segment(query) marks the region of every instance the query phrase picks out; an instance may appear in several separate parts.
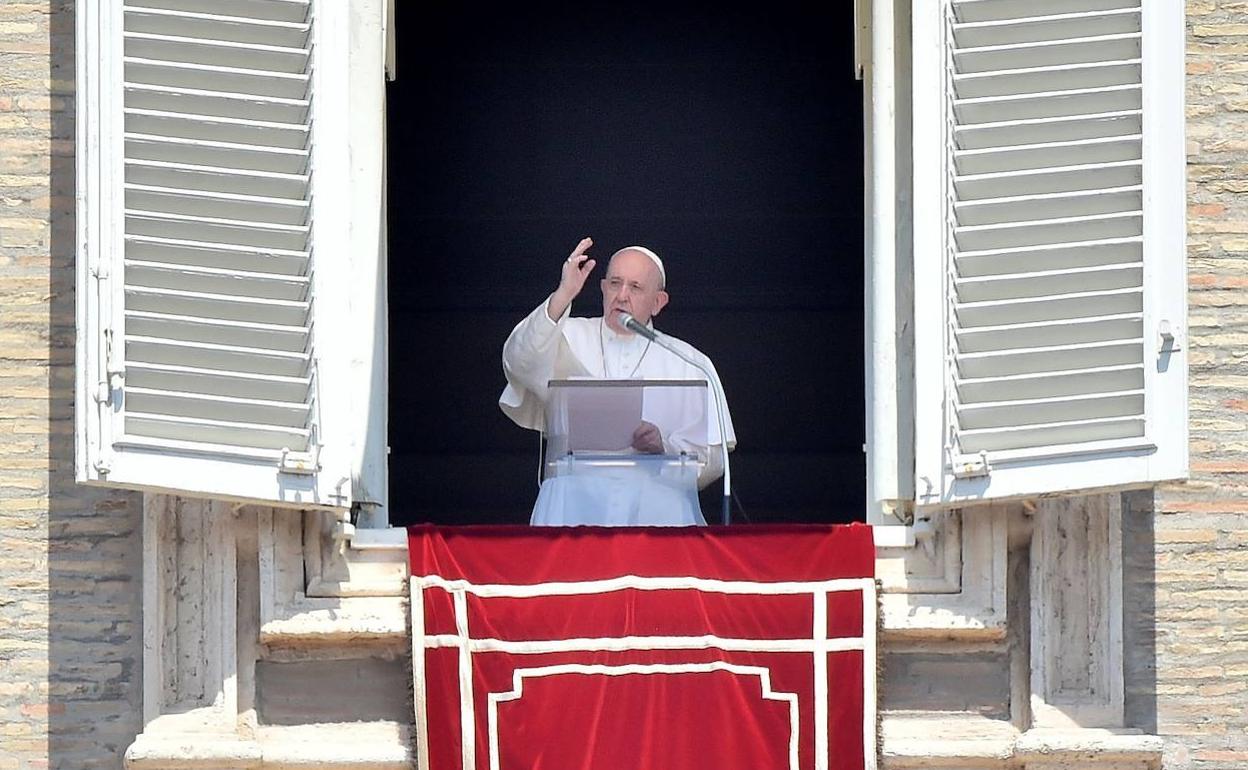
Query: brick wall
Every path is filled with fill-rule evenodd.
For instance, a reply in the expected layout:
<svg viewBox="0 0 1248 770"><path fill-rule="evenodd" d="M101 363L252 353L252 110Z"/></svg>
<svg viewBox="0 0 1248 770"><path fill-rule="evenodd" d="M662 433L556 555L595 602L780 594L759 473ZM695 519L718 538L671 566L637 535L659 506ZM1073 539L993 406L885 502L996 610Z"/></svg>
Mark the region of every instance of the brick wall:
<svg viewBox="0 0 1248 770"><path fill-rule="evenodd" d="M74 4L61 0L5 0L0 3L0 770L27 768L120 768L122 752L141 728L141 545L139 501L136 495L95 491L75 485L73 478L74 236Z"/></svg>
<svg viewBox="0 0 1248 770"><path fill-rule="evenodd" d="M1248 198L1248 131L1248 3L1229 0L1189 0L1187 72L1189 216L1188 264L1189 284L1191 482L1158 490L1154 520L1156 717L1158 732L1175 738L1166 765L1176 768L1248 768Z"/></svg>

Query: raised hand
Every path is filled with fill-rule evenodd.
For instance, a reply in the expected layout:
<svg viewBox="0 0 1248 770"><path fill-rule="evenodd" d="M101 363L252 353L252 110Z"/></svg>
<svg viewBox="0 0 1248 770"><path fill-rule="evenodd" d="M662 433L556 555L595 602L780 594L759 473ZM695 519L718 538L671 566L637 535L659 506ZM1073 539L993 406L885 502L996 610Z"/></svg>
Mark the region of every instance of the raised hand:
<svg viewBox="0 0 1248 770"><path fill-rule="evenodd" d="M557 321L575 298L581 292L590 273L596 265L596 261L584 253L593 245L592 238L586 237L581 240L568 258L563 263L559 286L551 296L548 306L548 314L552 320Z"/></svg>

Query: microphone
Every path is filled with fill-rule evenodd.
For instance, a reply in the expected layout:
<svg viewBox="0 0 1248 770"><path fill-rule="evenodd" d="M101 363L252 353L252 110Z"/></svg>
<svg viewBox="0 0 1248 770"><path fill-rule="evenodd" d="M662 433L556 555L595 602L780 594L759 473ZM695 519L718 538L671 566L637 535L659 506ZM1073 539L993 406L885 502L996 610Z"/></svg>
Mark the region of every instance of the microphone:
<svg viewBox="0 0 1248 770"><path fill-rule="evenodd" d="M723 403L718 390L714 384L714 379L707 367L692 358L669 342L659 337L656 330L639 322L629 312L619 311L618 316L620 324L630 331L660 346L701 371L706 375L707 386L715 400L716 412L719 427L720 445L723 468L723 487L722 522L725 526L731 523L731 474L729 462Z"/></svg>
<svg viewBox="0 0 1248 770"><path fill-rule="evenodd" d="M632 315L625 311L621 311L617 314L621 325L630 331L650 341L656 341L656 332L651 328L638 322Z"/></svg>

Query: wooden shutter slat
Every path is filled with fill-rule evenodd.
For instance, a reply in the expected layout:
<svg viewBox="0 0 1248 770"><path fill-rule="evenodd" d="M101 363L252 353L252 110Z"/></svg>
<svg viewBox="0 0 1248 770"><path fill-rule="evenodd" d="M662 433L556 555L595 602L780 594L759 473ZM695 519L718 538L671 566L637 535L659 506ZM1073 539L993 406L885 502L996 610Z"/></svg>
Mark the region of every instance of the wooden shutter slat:
<svg viewBox="0 0 1248 770"><path fill-rule="evenodd" d="M1141 53L1139 33L1072 39L1054 43L1042 42L1011 46L994 46L961 50L957 55L959 70L968 74L1033 70L1064 65L1084 65L1122 61L1139 60Z"/></svg>
<svg viewBox="0 0 1248 770"><path fill-rule="evenodd" d="M1120 213L1061 218L1031 222L977 225L954 228L954 236L960 249L968 251L981 251L1040 246L1051 243L1075 242L1135 236L1140 234L1142 227L1142 218L1139 212Z"/></svg>
<svg viewBox="0 0 1248 770"><path fill-rule="evenodd" d="M1049 398L1094 393L1140 389L1144 384L1143 366L1138 364L1119 365L991 377L956 379L955 383L959 396L968 403L1001 401L1010 398Z"/></svg>
<svg viewBox="0 0 1248 770"><path fill-rule="evenodd" d="M1035 194L1081 191L1091 190L1103 185L1110 187L1124 187L1142 184L1143 175L1141 162L1133 160L1113 163L1104 163L984 174L959 177L954 182L959 199L966 201L1005 197L1016 194L1020 187Z"/></svg>
<svg viewBox="0 0 1248 770"><path fill-rule="evenodd" d="M307 124L255 120L190 113L144 109L128 109L124 111L126 132L130 133L203 140L222 143L291 149L306 149L309 132Z"/></svg>
<svg viewBox="0 0 1248 770"><path fill-rule="evenodd" d="M125 340L127 356L134 360L149 363L196 367L289 377L300 377L306 373L309 358L307 353L243 347L237 345L221 345L151 337L129 336Z"/></svg>
<svg viewBox="0 0 1248 770"><path fill-rule="evenodd" d="M983 326L998 326L1010 323L1021 323L1049 321L1140 312L1142 304L1142 294L1139 288L1131 288L1099 292L1083 292L1034 298L999 300L971 303L954 303L955 320L960 328Z"/></svg>
<svg viewBox="0 0 1248 770"><path fill-rule="evenodd" d="M958 19L965 22L976 22L1023 18L1034 14L1037 9L1036 0L955 0L954 5ZM1049 13L1055 15L1138 8L1138 0L1044 0L1043 8Z"/></svg>
<svg viewBox="0 0 1248 770"><path fill-rule="evenodd" d="M155 8L128 8L125 17L125 31L164 35L190 35L201 38L209 38L238 43L254 43L287 47L301 47L306 45L310 26L307 22L291 22L223 15L196 11L184 11Z"/></svg>
<svg viewBox="0 0 1248 770"><path fill-rule="evenodd" d="M1139 390L1077 395L1072 397L1056 397L1036 399L1016 399L975 404L958 409L959 423L968 431L1016 426L1029 426L1110 417L1132 417L1144 413L1144 391Z"/></svg>
<svg viewBox="0 0 1248 770"><path fill-rule="evenodd" d="M1142 315L1138 313L1121 314L1080 319L1063 319L1056 321L1017 324L961 329L957 333L958 349L964 353L975 353L1016 348L1047 347L1067 343L1098 342L1119 339L1138 339L1142 332Z"/></svg>
<svg viewBox="0 0 1248 770"><path fill-rule="evenodd" d="M287 99L302 99L306 97L310 80L308 75L215 65L171 62L163 60L127 56L124 60L124 76L127 84L141 84L201 90L218 90L230 93L241 93L264 97L275 97Z"/></svg>
<svg viewBox="0 0 1248 770"><path fill-rule="evenodd" d="M126 306L128 310L141 310L166 313L172 315L199 316L223 320L250 321L279 325L301 326L307 323L310 303L306 301L290 301L217 294L211 294L137 286L129 286L126 290Z"/></svg>
<svg viewBox="0 0 1248 770"><path fill-rule="evenodd" d="M302 430L306 425L309 417L307 404L300 401L270 401L247 398L217 396L137 387L132 386L127 392L127 409L137 412L223 421L264 424Z"/></svg>
<svg viewBox="0 0 1248 770"><path fill-rule="evenodd" d="M1014 94L955 101L953 108L960 125L1051 117L1060 117L1110 111L1139 110L1142 104L1141 89L1137 83L1105 88L1088 88L1076 87L1041 93Z"/></svg>
<svg viewBox="0 0 1248 770"><path fill-rule="evenodd" d="M1064 267L1074 268L1139 260L1142 254L1142 240L1139 235L1127 237L1053 243L1009 249L995 249L959 252L955 257L957 273L961 276L981 276L1020 272L1030 269L1056 269Z"/></svg>
<svg viewBox="0 0 1248 770"><path fill-rule="evenodd" d="M970 455L982 451L996 452L1006 450L1053 447L1063 445L1139 437L1143 435L1144 420L1142 415L1134 417L1112 417L1061 422L1030 426L985 429L964 432L961 436L961 448Z"/></svg>
<svg viewBox="0 0 1248 770"><path fill-rule="evenodd" d="M127 0L126 7L149 8L195 12L203 12L207 7L216 14L247 18L293 22L305 22L308 16L311 0L209 0Z"/></svg>
<svg viewBox="0 0 1248 770"><path fill-rule="evenodd" d="M127 381L133 386L184 392L279 401L302 401L307 399L311 381L309 376L285 377L268 374L255 374L247 372L214 370L191 366L184 366L136 361L127 363Z"/></svg>
<svg viewBox="0 0 1248 770"><path fill-rule="evenodd" d="M310 202L305 199L273 198L132 184L124 186L126 206L131 209L151 213L172 214L190 217L200 220L247 222L265 226L304 226L308 221Z"/></svg>
<svg viewBox="0 0 1248 770"><path fill-rule="evenodd" d="M307 150L253 145L222 141L214 141L142 134L125 134L125 150L128 158L151 161L179 162L197 165L234 167L246 171L264 171L296 175L302 174L307 170L309 154Z"/></svg>
<svg viewBox="0 0 1248 770"><path fill-rule="evenodd" d="M1142 279L1142 265L1135 263L1074 269L997 275L984 277L960 278L955 282L955 295L958 303L966 303L1031 298L1091 291L1130 289L1138 285Z"/></svg>
<svg viewBox="0 0 1248 770"><path fill-rule="evenodd" d="M1063 14L1012 17L980 22L958 22L953 25L953 36L959 48L969 49L1014 44L1024 44L1043 41L1056 42L1084 37L1107 36L1137 32L1141 29L1138 9L1124 9L1115 10L1079 12ZM1043 7L1037 3L1036 9Z"/></svg>
<svg viewBox="0 0 1248 770"><path fill-rule="evenodd" d="M1139 111L1121 111L1073 117L1047 118L989 124L970 125L959 128L955 134L957 146L964 150L1054 143L1113 136L1140 135L1142 127Z"/></svg>
<svg viewBox="0 0 1248 770"><path fill-rule="evenodd" d="M307 301L310 280L305 276L298 276L225 270L127 259L125 263L127 283L137 287L170 289L205 294L214 294L265 299Z"/></svg>
<svg viewBox="0 0 1248 770"><path fill-rule="evenodd" d="M1143 211L1142 186L1119 188L1108 187L1098 190L1020 195L964 202L956 205L958 220L967 226L1027 222L1086 217L1092 215Z"/></svg>
<svg viewBox="0 0 1248 770"><path fill-rule="evenodd" d="M197 445L216 444L276 450L306 446L309 438L309 430L288 428L258 423L235 422L147 413L127 412L125 419L126 434L162 439L170 439Z"/></svg>
<svg viewBox="0 0 1248 770"><path fill-rule="evenodd" d="M177 112L283 123L301 123L307 119L310 102L305 98L286 98L265 96L253 94L189 88L131 82L124 85L125 104L130 108L164 110Z"/></svg>
<svg viewBox="0 0 1248 770"><path fill-rule="evenodd" d="M960 376L968 378L1001 377L1003 376L1104 366L1139 364L1142 360L1142 347L1139 340L1117 340L1097 343L1070 344L1028 349L959 354L955 358L955 366Z"/></svg>
<svg viewBox="0 0 1248 770"><path fill-rule="evenodd" d="M1076 84L1082 87L1106 87L1128 85L1139 81L1142 64L1139 59L1125 61L1067 65L1029 69L993 71L960 76L954 79L954 87L959 98L970 99L996 96L1051 92L1066 89Z"/></svg>
<svg viewBox="0 0 1248 770"><path fill-rule="evenodd" d="M125 181L133 184L193 191L241 194L269 198L304 199L308 178L306 174L283 174L179 163L133 159L126 164Z"/></svg>
<svg viewBox="0 0 1248 770"><path fill-rule="evenodd" d="M231 321L190 316L182 316L144 311L130 311L125 314L128 333L148 337L161 336L168 339L224 345L230 344L243 335L254 347L281 351L300 352L307 349L309 337L306 327Z"/></svg>
<svg viewBox="0 0 1248 770"><path fill-rule="evenodd" d="M952 154L957 176L1062 167L1137 160L1141 158L1141 135L1130 135L1055 142L980 150L957 150Z"/></svg>
<svg viewBox="0 0 1248 770"><path fill-rule="evenodd" d="M305 249L310 229L305 225L285 225L186 215L170 212L138 210L127 210L125 214L127 231L134 234L162 237L184 237L190 240L247 246L255 248L274 248L292 251Z"/></svg>
<svg viewBox="0 0 1248 770"><path fill-rule="evenodd" d="M172 63L203 65L228 68L232 70L248 70L301 75L306 69L309 52L304 47L294 48L217 40L208 40L192 37L130 32L124 32L126 57Z"/></svg>

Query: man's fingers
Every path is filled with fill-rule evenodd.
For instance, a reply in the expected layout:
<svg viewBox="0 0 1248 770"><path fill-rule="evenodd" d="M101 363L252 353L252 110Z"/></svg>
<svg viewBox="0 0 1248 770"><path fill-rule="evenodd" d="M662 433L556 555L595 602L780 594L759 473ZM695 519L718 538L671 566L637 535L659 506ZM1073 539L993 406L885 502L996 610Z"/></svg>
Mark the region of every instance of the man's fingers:
<svg viewBox="0 0 1248 770"><path fill-rule="evenodd" d="M570 256L570 260L574 259L584 253L593 243L592 238L586 237L580 241Z"/></svg>
<svg viewBox="0 0 1248 770"><path fill-rule="evenodd" d="M584 257L581 258L588 260L579 265L579 269L581 270L582 274L587 276L594 268L596 265L596 260Z"/></svg>

